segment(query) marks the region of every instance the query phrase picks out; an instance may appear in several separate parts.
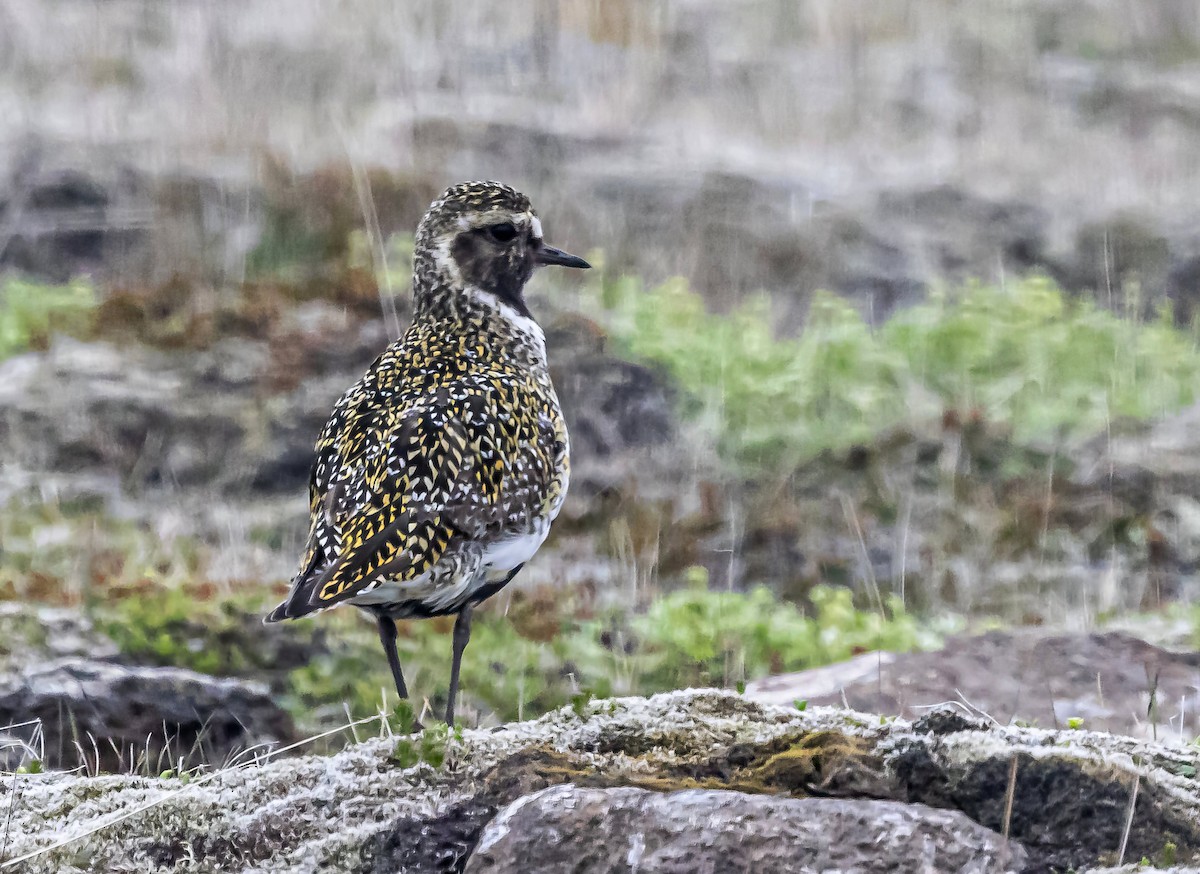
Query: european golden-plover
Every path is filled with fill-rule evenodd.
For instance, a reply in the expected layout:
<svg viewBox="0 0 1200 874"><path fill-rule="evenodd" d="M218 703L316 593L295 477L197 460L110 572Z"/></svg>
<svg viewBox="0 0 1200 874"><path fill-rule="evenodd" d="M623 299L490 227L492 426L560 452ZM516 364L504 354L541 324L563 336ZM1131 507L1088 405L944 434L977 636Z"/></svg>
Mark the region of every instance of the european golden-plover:
<svg viewBox="0 0 1200 874"><path fill-rule="evenodd" d="M541 546L564 501L569 479L569 437L548 369L544 335L525 302L523 289L537 266L589 267L586 261L545 244L540 220L525 195L497 182L468 182L451 187L431 205L419 225L415 242L412 322L402 338L387 348L362 378L340 398L318 440L310 484L310 528L306 549L287 598L265 618L269 622L299 617L346 602L373 614L400 698L408 695L396 645L396 620L456 614L446 721L453 724L462 655L469 639L472 608L504 587Z"/></svg>

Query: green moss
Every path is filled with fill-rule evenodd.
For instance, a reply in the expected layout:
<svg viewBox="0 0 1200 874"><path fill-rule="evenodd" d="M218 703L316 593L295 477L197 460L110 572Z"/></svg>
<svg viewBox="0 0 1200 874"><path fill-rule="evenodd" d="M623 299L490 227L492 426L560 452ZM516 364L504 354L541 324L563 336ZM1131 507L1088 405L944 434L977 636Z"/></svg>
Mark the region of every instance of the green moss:
<svg viewBox="0 0 1200 874"><path fill-rule="evenodd" d="M462 743L462 729L457 727L453 731L443 723L439 723L414 734L407 734L397 739L393 752L393 761L406 768L423 762L436 770L441 769L450 753L452 742Z"/></svg>
<svg viewBox="0 0 1200 874"><path fill-rule="evenodd" d="M776 752L769 752L743 770L737 781L740 789L759 792L784 791L794 794L806 794L829 773L852 767L856 769L882 770L882 765L870 754L871 744L861 738L850 737L835 731L821 731L785 741L786 747Z"/></svg>

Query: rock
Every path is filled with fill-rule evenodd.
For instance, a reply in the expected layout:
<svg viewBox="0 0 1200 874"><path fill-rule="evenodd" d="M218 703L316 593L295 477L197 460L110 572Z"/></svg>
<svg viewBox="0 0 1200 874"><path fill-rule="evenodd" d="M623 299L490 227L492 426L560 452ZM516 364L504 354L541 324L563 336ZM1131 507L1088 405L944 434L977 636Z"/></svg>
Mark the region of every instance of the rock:
<svg viewBox="0 0 1200 874"><path fill-rule="evenodd" d="M302 488L307 473L287 466L287 459L311 454L311 446L338 392L323 383L281 396L283 400L265 404L260 382L249 380L246 367L263 379L266 359L255 341L225 341L225 361L243 361L243 366L215 370L206 356L173 355L135 345L117 346L60 339L46 354L24 356L0 365L0 375L7 376L0 394L0 443L9 462L31 469L77 473L114 472L133 490L157 487L215 487L230 491L245 490L250 483L269 489Z"/></svg>
<svg viewBox="0 0 1200 874"><path fill-rule="evenodd" d="M499 813L486 828L466 868L467 874L534 874L576 870L657 874L688 874L692 872L752 872L756 874L850 870L858 872L993 872L1023 870L1025 851L956 812L890 801L827 799L786 799L726 791L687 790L663 794L635 788L583 789L567 783L519 799Z"/></svg>
<svg viewBox="0 0 1200 874"><path fill-rule="evenodd" d="M203 763L222 763L254 747L268 748L297 738L289 716L271 699L265 686L237 679L217 678L178 668L134 667L70 657L29 669L0 684L0 725L15 726L6 732L9 771L36 752L44 769L83 767L95 771L148 771L155 774L167 767L191 767Z"/></svg>
<svg viewBox="0 0 1200 874"><path fill-rule="evenodd" d="M468 800L452 805L436 817L420 816L402 817L374 837L364 846L363 857L368 863L363 870L375 874L392 874L402 872L462 872L484 829L496 814L496 806L485 801Z"/></svg>
<svg viewBox="0 0 1200 874"><path fill-rule="evenodd" d="M1173 265L1167 280L1167 295L1172 304L1173 312L1176 322L1182 325L1191 325L1200 311L1200 255L1193 255L1182 259Z"/></svg>
<svg viewBox="0 0 1200 874"><path fill-rule="evenodd" d="M781 706L793 705L797 700L825 703L828 698L833 705L839 703L842 692L848 688L855 688L857 683L877 683L882 667L891 665L907 655L890 652L866 652L847 660L802 671L775 675L749 683L746 688L746 696L762 703Z"/></svg>
<svg viewBox="0 0 1200 874"><path fill-rule="evenodd" d="M96 629L90 619L77 609L64 608L4 601L0 606L0 676L10 676L31 667L43 664L47 661L72 657L106 661L117 656L117 648L113 641Z"/></svg>
<svg viewBox="0 0 1200 874"><path fill-rule="evenodd" d="M849 805L865 833L883 827L869 810L894 823L936 821L926 807L960 813L991 832L1003 832L1012 761L1018 762L1009 827L1012 840L1026 847L1029 871L1116 863L1134 779L1140 786L1125 859L1155 858L1169 841L1179 864L1194 860L1200 848L1200 788L1192 750L1090 732L1003 727L962 717L913 723L821 707L804 710L765 706L729 692L694 690L641 698L601 700L551 713L538 720L486 730L463 729L461 740L404 739L407 760L423 747L436 754L405 767L398 763L397 739L387 736L353 745L330 757L306 757L222 767L182 783L134 776L87 777L62 773L0 781L0 804L13 811L6 859L23 861L23 874L94 868L98 859L115 874L158 866L182 874L228 870L321 872L460 872L494 814L531 793L569 782L576 792L624 787L667 792L689 789L799 798L858 799L892 802L880 807ZM898 804L924 806L898 813ZM782 803L775 797L751 805Z"/></svg>
<svg viewBox="0 0 1200 874"><path fill-rule="evenodd" d="M1152 506L1167 494L1176 493L1200 500L1200 403L1142 426L1130 428L1112 435L1101 435L1080 449L1075 480L1082 485L1095 486L1104 485L1114 479L1121 483L1134 483L1143 495L1141 504Z"/></svg>
<svg viewBox="0 0 1200 874"><path fill-rule="evenodd" d="M145 247L154 218L153 203L144 177L118 161L98 160L96 153L72 154L31 142L22 147L11 162L7 179L0 180L0 227L5 228L0 249L0 267L44 277L53 282L65 282L82 274L114 273L120 264L127 263L130 250Z"/></svg>
<svg viewBox="0 0 1200 874"><path fill-rule="evenodd" d="M880 194L876 209L888 222L888 238L904 242L932 272L925 280L942 278L957 282L979 279L1000 282L1005 274L1020 275L1047 264L1047 239L1049 220L1045 210L1036 204L1015 200L992 200L960 187L943 184L929 188L889 191Z"/></svg>
<svg viewBox="0 0 1200 874"><path fill-rule="evenodd" d="M867 653L842 664L768 678L748 685L747 696L764 702L786 704L802 698L812 705L844 705L859 710L916 718L931 705L952 701L986 714L1000 724L1018 721L1059 728L1075 717L1088 729L1148 737L1156 736L1194 737L1200 734L1200 709L1193 704L1200 692L1200 652L1176 652L1156 647L1126 633L1061 634L1030 628L951 638L939 651L920 653ZM1157 711L1149 713L1152 695Z"/></svg>
<svg viewBox="0 0 1200 874"><path fill-rule="evenodd" d="M553 319L547 330L547 345L553 350L552 375L565 412L571 438L572 466L572 490L567 499L576 503L591 502L599 492L620 485L635 474L653 450L674 450L679 438L673 393L665 376L642 365L624 361L605 350L605 335L596 325L576 316ZM668 488L677 489L673 481Z"/></svg>
<svg viewBox="0 0 1200 874"><path fill-rule="evenodd" d="M1118 214L1104 221L1082 225L1077 232L1074 268L1063 279L1063 284L1068 288L1089 293L1101 302L1128 310L1136 317L1151 316L1167 285L1168 274L1172 271L1173 258L1169 241L1158 229L1153 219L1129 214ZM1140 299L1126 301L1125 296L1133 283L1140 289Z"/></svg>

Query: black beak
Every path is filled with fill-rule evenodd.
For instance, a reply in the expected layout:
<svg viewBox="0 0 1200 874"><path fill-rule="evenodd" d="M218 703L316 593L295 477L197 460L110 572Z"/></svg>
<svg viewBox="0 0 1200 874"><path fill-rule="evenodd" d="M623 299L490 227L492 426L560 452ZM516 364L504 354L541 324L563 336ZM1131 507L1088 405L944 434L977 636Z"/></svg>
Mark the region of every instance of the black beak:
<svg viewBox="0 0 1200 874"><path fill-rule="evenodd" d="M548 245L542 245L535 254L535 263L540 266L545 265L554 265L575 268L588 269L591 265L583 259Z"/></svg>

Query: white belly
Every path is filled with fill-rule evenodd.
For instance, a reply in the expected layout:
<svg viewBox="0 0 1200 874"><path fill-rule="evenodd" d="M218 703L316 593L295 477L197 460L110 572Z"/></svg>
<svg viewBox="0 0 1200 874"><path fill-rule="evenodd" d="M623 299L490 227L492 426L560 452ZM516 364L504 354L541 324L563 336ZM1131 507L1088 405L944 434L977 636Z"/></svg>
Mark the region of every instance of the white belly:
<svg viewBox="0 0 1200 874"><path fill-rule="evenodd" d="M550 520L539 520L530 533L509 537L491 544L484 549L482 564L485 571L505 572L510 571L531 559L546 539L550 528Z"/></svg>

